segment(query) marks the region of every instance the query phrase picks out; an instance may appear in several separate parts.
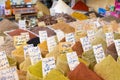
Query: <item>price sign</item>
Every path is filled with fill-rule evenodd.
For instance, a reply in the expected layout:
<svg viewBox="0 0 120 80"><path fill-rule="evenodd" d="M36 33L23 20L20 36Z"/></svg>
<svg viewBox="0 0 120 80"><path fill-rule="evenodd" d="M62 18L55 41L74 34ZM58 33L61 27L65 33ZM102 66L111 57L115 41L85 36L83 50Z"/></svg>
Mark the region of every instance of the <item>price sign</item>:
<svg viewBox="0 0 120 80"><path fill-rule="evenodd" d="M112 45L110 44L114 43L114 34L111 32L107 33L105 33L106 37L107 46Z"/></svg>
<svg viewBox="0 0 120 80"><path fill-rule="evenodd" d="M30 36L28 32L23 32L25 33L21 33L21 36L25 39L26 43L29 39L30 41Z"/></svg>
<svg viewBox="0 0 120 80"><path fill-rule="evenodd" d="M25 44L26 44L26 42L24 38L20 35L21 36L14 36L14 46L17 48L22 45Z"/></svg>
<svg viewBox="0 0 120 80"><path fill-rule="evenodd" d="M39 31L39 33L40 43L41 43L46 40L47 40L47 36L48 36L46 31Z"/></svg>
<svg viewBox="0 0 120 80"><path fill-rule="evenodd" d="M88 38L91 43L95 38L95 34L94 30L88 30L87 33Z"/></svg>
<svg viewBox="0 0 120 80"><path fill-rule="evenodd" d="M0 69L6 68L9 67L9 64L5 51L1 51L3 52L0 52Z"/></svg>
<svg viewBox="0 0 120 80"><path fill-rule="evenodd" d="M79 62L78 57L76 53L77 52L70 52L72 53L68 53L66 54L69 67L71 71L75 69L76 67L77 65L78 67Z"/></svg>
<svg viewBox="0 0 120 80"><path fill-rule="evenodd" d="M46 58L42 59L42 68L43 76L45 76L50 70L55 68L56 67L55 62L55 61L54 57L48 57L50 58Z"/></svg>
<svg viewBox="0 0 120 80"><path fill-rule="evenodd" d="M74 33L67 33L69 34L65 34L66 43L67 42L73 42L71 43L75 44L75 38Z"/></svg>
<svg viewBox="0 0 120 80"><path fill-rule="evenodd" d="M55 36L51 36L53 37L48 37L47 40L48 51L51 52L57 44L55 38Z"/></svg>
<svg viewBox="0 0 120 80"><path fill-rule="evenodd" d="M4 37L2 36L0 36L0 45L4 44L5 40L4 42Z"/></svg>
<svg viewBox="0 0 120 80"><path fill-rule="evenodd" d="M65 36L64 32L60 30L56 30L55 33L56 31L58 41L60 42Z"/></svg>
<svg viewBox="0 0 120 80"><path fill-rule="evenodd" d="M19 20L18 25L19 23L19 28L22 29L26 29L26 20Z"/></svg>
<svg viewBox="0 0 120 80"><path fill-rule="evenodd" d="M114 40L115 45L117 52L118 56L120 56L120 39L116 40Z"/></svg>
<svg viewBox="0 0 120 80"><path fill-rule="evenodd" d="M42 59L41 53L39 47L30 47L32 48L28 48L30 49L28 50L31 61L31 64L34 65L35 64Z"/></svg>
<svg viewBox="0 0 120 80"><path fill-rule="evenodd" d="M7 68L0 70L0 80L19 80L16 67L11 67Z"/></svg>
<svg viewBox="0 0 120 80"><path fill-rule="evenodd" d="M72 52L72 45L74 45L70 42L62 42L60 43L59 44L59 52L61 53L65 53Z"/></svg>
<svg viewBox="0 0 120 80"><path fill-rule="evenodd" d="M80 39L84 52L89 50L92 49L92 46L90 42L87 37L82 37L84 38L80 38Z"/></svg>
<svg viewBox="0 0 120 80"><path fill-rule="evenodd" d="M29 57L29 51L28 53L29 48L33 47L33 44L28 44L30 45L27 45L23 47L24 49L24 58L27 59L25 58Z"/></svg>
<svg viewBox="0 0 120 80"><path fill-rule="evenodd" d="M98 45L93 46L93 49L94 53L97 63L100 63L105 57L104 51L102 47L102 44L98 44Z"/></svg>

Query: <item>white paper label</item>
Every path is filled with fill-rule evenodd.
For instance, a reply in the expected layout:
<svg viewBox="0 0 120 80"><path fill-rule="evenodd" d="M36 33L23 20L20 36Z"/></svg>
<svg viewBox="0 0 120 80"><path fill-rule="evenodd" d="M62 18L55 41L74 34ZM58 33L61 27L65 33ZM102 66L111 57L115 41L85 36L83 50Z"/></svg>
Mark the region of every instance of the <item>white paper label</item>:
<svg viewBox="0 0 120 80"><path fill-rule="evenodd" d="M40 43L42 43L42 42L47 40L47 36L48 36L46 31L39 31L39 33Z"/></svg>
<svg viewBox="0 0 120 80"><path fill-rule="evenodd" d="M88 38L91 43L95 38L95 34L94 30L88 30L87 33Z"/></svg>
<svg viewBox="0 0 120 80"><path fill-rule="evenodd" d="M104 51L102 47L102 44L98 44L98 45L93 46L93 49L96 60L97 63L100 63L105 57Z"/></svg>
<svg viewBox="0 0 120 80"><path fill-rule="evenodd" d="M64 32L60 30L56 30L55 33L56 31L58 41L60 42L65 36Z"/></svg>
<svg viewBox="0 0 120 80"><path fill-rule="evenodd" d="M48 57L50 58L46 58L42 59L42 68L43 76L45 76L50 70L55 68L56 67L55 62L55 61L54 57Z"/></svg>
<svg viewBox="0 0 120 80"><path fill-rule="evenodd" d="M19 23L19 28L22 29L26 29L26 24L25 20L19 20L18 25Z"/></svg>
<svg viewBox="0 0 120 80"><path fill-rule="evenodd" d="M117 52L118 56L120 56L120 39L116 40L114 40L115 45Z"/></svg>
<svg viewBox="0 0 120 80"><path fill-rule="evenodd" d="M28 32L23 32L25 33L21 33L21 36L24 38L26 42L30 40L30 36Z"/></svg>
<svg viewBox="0 0 120 80"><path fill-rule="evenodd" d="M55 38L55 36L51 36L53 37L48 37L47 40L48 51L51 52L57 44Z"/></svg>
<svg viewBox="0 0 120 80"><path fill-rule="evenodd" d="M110 44L114 43L114 36L112 32L108 33L105 33L106 37L107 46L112 45Z"/></svg>
<svg viewBox="0 0 120 80"><path fill-rule="evenodd" d="M82 37L84 38L80 38L80 39L84 52L89 50L92 49L91 43L90 42L87 37Z"/></svg>
<svg viewBox="0 0 120 80"><path fill-rule="evenodd" d="M32 66L33 65L40 61L42 58L41 53L39 47L33 47L29 48L28 52L29 50L29 54L31 61Z"/></svg>
<svg viewBox="0 0 120 80"><path fill-rule="evenodd" d="M0 69L6 68L9 67L9 64L5 51L1 51L0 54Z"/></svg>
<svg viewBox="0 0 120 80"><path fill-rule="evenodd" d="M68 53L66 54L69 67L71 71L73 70L78 66L79 62L78 57L76 53L77 52L70 52L72 53Z"/></svg>
<svg viewBox="0 0 120 80"><path fill-rule="evenodd" d="M16 67L11 67L7 68L0 70L0 80L19 80L19 77L18 76Z"/></svg>
<svg viewBox="0 0 120 80"><path fill-rule="evenodd" d="M65 34L66 42L72 42L74 45L75 41L75 38L74 33L67 33L69 34Z"/></svg>
<svg viewBox="0 0 120 80"><path fill-rule="evenodd" d="M4 44L5 40L4 42L4 37L2 36L0 36L0 45Z"/></svg>
<svg viewBox="0 0 120 80"><path fill-rule="evenodd" d="M24 49L24 58L27 59L25 58L29 57L29 51L28 53L29 48L33 47L33 44L28 44L30 45L27 45L23 47Z"/></svg>

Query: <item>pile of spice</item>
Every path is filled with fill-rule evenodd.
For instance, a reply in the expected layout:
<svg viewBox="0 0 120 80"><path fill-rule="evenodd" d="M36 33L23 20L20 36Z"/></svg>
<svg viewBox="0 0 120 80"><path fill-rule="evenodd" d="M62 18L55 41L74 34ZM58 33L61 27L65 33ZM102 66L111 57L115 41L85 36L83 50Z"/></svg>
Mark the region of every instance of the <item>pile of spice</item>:
<svg viewBox="0 0 120 80"><path fill-rule="evenodd" d="M81 63L75 68L75 69L68 74L69 80L104 80L102 79L94 72L88 68L85 64Z"/></svg>
<svg viewBox="0 0 120 80"><path fill-rule="evenodd" d="M75 29L68 24L64 22L60 22L58 23L53 25L52 28L58 30L59 29L63 31L64 33L68 33L75 32Z"/></svg>
<svg viewBox="0 0 120 80"><path fill-rule="evenodd" d="M56 35L56 33L54 31L47 27L36 27L32 28L29 30L38 35L39 35L39 31L46 31L49 38L50 37Z"/></svg>
<svg viewBox="0 0 120 80"><path fill-rule="evenodd" d="M2 19L4 20L0 21L0 32L8 31L9 30L18 29L19 28L17 24L6 19Z"/></svg>
<svg viewBox="0 0 120 80"><path fill-rule="evenodd" d="M36 37L37 36L29 31L21 29L16 29L14 30L13 30L9 32L7 32L7 34L13 37L13 36L17 36L21 34L21 33L28 32L31 39Z"/></svg>
<svg viewBox="0 0 120 80"><path fill-rule="evenodd" d="M36 37L31 39L26 43L29 44L34 44L32 45L37 46L40 42L39 37Z"/></svg>
<svg viewBox="0 0 120 80"><path fill-rule="evenodd" d="M105 80L120 80L120 75L119 77L120 71L120 64L115 61L112 57L113 56L108 55L110 56L108 56L103 60L99 63L95 65L94 70L95 72Z"/></svg>
<svg viewBox="0 0 120 80"><path fill-rule="evenodd" d="M45 21L43 22L47 25L52 25L57 23L57 21L55 17L54 16L46 15L47 16L43 16L38 19L39 22Z"/></svg>
<svg viewBox="0 0 120 80"><path fill-rule="evenodd" d="M62 74L59 70L55 69L52 70L47 74L43 80L59 80L57 79L62 80L70 80Z"/></svg>

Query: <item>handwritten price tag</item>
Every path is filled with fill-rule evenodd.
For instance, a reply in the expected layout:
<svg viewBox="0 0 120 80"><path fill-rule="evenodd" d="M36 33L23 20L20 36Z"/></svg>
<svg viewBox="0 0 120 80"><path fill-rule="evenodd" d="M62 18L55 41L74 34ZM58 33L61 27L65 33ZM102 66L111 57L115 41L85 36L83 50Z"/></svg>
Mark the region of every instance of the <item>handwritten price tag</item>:
<svg viewBox="0 0 120 80"><path fill-rule="evenodd" d="M24 38L20 35L21 36L14 36L14 46L17 48L22 45L25 44L26 44L26 42Z"/></svg>
<svg viewBox="0 0 120 80"><path fill-rule="evenodd" d="M6 68L9 67L9 64L5 51L1 51L3 52L0 52L0 69Z"/></svg>
<svg viewBox="0 0 120 80"><path fill-rule="evenodd" d="M55 36L51 36L53 37L48 37L47 40L48 51L51 52L57 44L56 39L55 41Z"/></svg>
<svg viewBox="0 0 120 80"><path fill-rule="evenodd" d="M60 42L65 36L64 32L60 30L56 30L55 33L56 31L58 41Z"/></svg>
<svg viewBox="0 0 120 80"><path fill-rule="evenodd" d="M23 47L24 49L24 58L27 59L25 58L29 57L29 51L28 53L29 48L33 47L33 44L28 44L30 45L27 45Z"/></svg>
<svg viewBox="0 0 120 80"><path fill-rule="evenodd" d="M26 43L29 39L30 41L30 36L28 32L23 32L25 33L21 33L21 36L25 39Z"/></svg>
<svg viewBox="0 0 120 80"><path fill-rule="evenodd" d="M80 39L84 52L89 50L92 49L91 43L89 41L87 37L82 37L84 38L80 38Z"/></svg>
<svg viewBox="0 0 120 80"><path fill-rule="evenodd" d="M55 61L54 57L48 57L50 58L46 58L42 59L42 68L43 76L45 76L50 70L55 68L56 67L55 62Z"/></svg>
<svg viewBox="0 0 120 80"><path fill-rule="evenodd" d="M112 45L110 44L114 43L114 36L112 32L108 32L110 33L105 33L106 37L107 46Z"/></svg>
<svg viewBox="0 0 120 80"><path fill-rule="evenodd" d="M46 31L39 31L39 33L40 43L41 43L46 40L47 40L47 36L48 36Z"/></svg>
<svg viewBox="0 0 120 80"><path fill-rule="evenodd" d="M0 80L19 80L16 67L11 67L7 68L0 70Z"/></svg>
<svg viewBox="0 0 120 80"><path fill-rule="evenodd" d="M100 63L105 57L104 51L102 47L102 44L98 44L98 45L93 46L93 49L94 53L97 63Z"/></svg>
<svg viewBox="0 0 120 80"><path fill-rule="evenodd" d="M33 47L29 48L28 52L29 50L29 55L31 60L31 64L34 65L35 64L42 59L41 53L39 47Z"/></svg>
<svg viewBox="0 0 120 80"><path fill-rule="evenodd" d="M66 43L67 42L73 42L71 43L75 44L75 38L74 33L67 33L69 34L65 34Z"/></svg>
<svg viewBox="0 0 120 80"><path fill-rule="evenodd" d="M26 29L26 21L24 20L19 20L18 25L19 23L19 28L22 29Z"/></svg>
<svg viewBox="0 0 120 80"><path fill-rule="evenodd" d="M88 30L87 33L88 38L91 43L95 38L95 34L94 30Z"/></svg>
<svg viewBox="0 0 120 80"><path fill-rule="evenodd" d="M115 45L117 52L118 56L120 56L120 39L116 40L114 40Z"/></svg>
<svg viewBox="0 0 120 80"><path fill-rule="evenodd" d="M71 71L74 70L79 63L78 57L76 53L77 52L70 52L72 53L68 53L66 54L69 67Z"/></svg>

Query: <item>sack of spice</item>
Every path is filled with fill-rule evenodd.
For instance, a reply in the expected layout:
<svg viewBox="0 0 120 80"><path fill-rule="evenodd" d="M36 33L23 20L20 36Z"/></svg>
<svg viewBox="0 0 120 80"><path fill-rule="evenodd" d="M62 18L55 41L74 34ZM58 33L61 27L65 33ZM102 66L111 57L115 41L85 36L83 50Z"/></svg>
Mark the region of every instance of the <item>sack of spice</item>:
<svg viewBox="0 0 120 80"><path fill-rule="evenodd" d="M12 54L15 58L18 64L19 64L24 61L24 54L23 45L21 46L13 51L12 50Z"/></svg>
<svg viewBox="0 0 120 80"><path fill-rule="evenodd" d="M86 61L87 61L88 64L89 62L89 68L93 70L94 67L96 63L96 60L94 54L93 49L90 50L82 53L82 59Z"/></svg>
<svg viewBox="0 0 120 80"><path fill-rule="evenodd" d="M43 80L59 80L57 79L62 80L70 80L62 74L59 70L55 69L52 70L45 76Z"/></svg>
<svg viewBox="0 0 120 80"><path fill-rule="evenodd" d="M58 44L53 50L46 55L46 57L54 57L56 61L57 59L60 54Z"/></svg>
<svg viewBox="0 0 120 80"><path fill-rule="evenodd" d="M60 54L57 59L56 65L56 69L60 70L64 75L67 75L70 70L68 64L66 56L66 54ZM62 66L61 67L61 65L62 65Z"/></svg>
<svg viewBox="0 0 120 80"><path fill-rule="evenodd" d="M42 77L43 79L42 70L42 61L40 61L34 65L29 66L28 70L27 71L27 75L26 80L43 80Z"/></svg>
<svg viewBox="0 0 120 80"><path fill-rule="evenodd" d="M112 57L113 56L108 55L106 58L99 63L95 65L94 70L97 74L105 80L120 80L120 75L119 77L120 71L120 64L115 61Z"/></svg>
<svg viewBox="0 0 120 80"><path fill-rule="evenodd" d="M107 47L106 51L106 55L111 55L116 61L118 57L118 56L115 45L113 42L112 44Z"/></svg>
<svg viewBox="0 0 120 80"><path fill-rule="evenodd" d="M102 79L94 72L88 68L85 64L81 62L75 69L68 74L68 76L69 80L104 80Z"/></svg>
<svg viewBox="0 0 120 80"><path fill-rule="evenodd" d="M40 48L40 50L43 58L44 57L46 56L48 52L47 41L45 41L39 44L38 43L38 47Z"/></svg>
<svg viewBox="0 0 120 80"><path fill-rule="evenodd" d="M26 73L28 68L31 64L31 62L29 57L27 58L20 64L19 69L22 71L26 71Z"/></svg>
<svg viewBox="0 0 120 80"><path fill-rule="evenodd" d="M75 29L68 24L64 22L60 22L58 23L53 25L52 28L56 30L57 30L59 29L65 33L70 33L75 32Z"/></svg>
<svg viewBox="0 0 120 80"><path fill-rule="evenodd" d="M39 37L36 37L31 39L26 43L29 44L34 44L32 45L37 46L40 42Z"/></svg>

